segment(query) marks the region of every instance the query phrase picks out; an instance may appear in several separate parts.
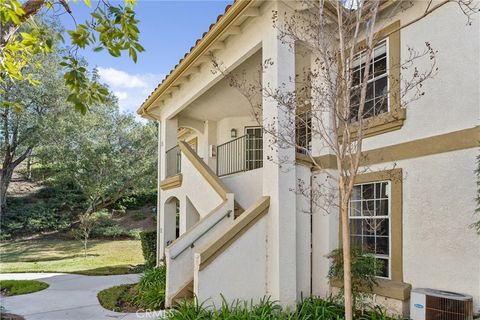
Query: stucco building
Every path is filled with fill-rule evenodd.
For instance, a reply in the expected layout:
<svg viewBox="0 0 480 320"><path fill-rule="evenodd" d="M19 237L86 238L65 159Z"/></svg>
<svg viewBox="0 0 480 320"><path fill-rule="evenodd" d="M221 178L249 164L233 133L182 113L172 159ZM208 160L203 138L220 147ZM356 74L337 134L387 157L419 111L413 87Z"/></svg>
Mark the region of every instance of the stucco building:
<svg viewBox="0 0 480 320"><path fill-rule="evenodd" d="M251 106L222 73L212 71L212 53L228 71L239 71L252 81L260 74L260 82L271 87L296 90L292 81L302 68L310 68L316 61L314 55L297 53L303 50L300 46L291 47L279 40L279 30L272 24L272 11L283 13L296 9L295 2L245 0L234 2L191 49L139 109L139 114L159 122L159 139L158 256L167 263L167 307L180 298L195 293L200 301L211 299L218 304L222 293L227 300L268 297L290 306L302 296L328 294L336 288L328 279L329 261L325 256L339 245L339 227L338 208L333 206L327 214L304 195L296 192L299 181L308 186L326 179L326 175L293 147L275 148L262 129L262 124L253 117ZM427 40L437 51L438 74L426 85L426 95L404 108L392 98L373 116L383 120L370 128L363 148L368 160L362 164L369 169L358 176L351 204L351 238L353 244L373 246L372 252L384 265L374 292L375 301L388 306L392 312L407 314L411 287L427 287L464 293L474 296L474 310L480 309L480 238L470 226L474 221L476 182L474 172L480 144L479 114L480 98L480 25L477 17L467 26L465 17L455 4L447 4L423 19L414 22L425 11L426 1L415 1L408 7L392 13L387 0L378 23L378 32L392 30L376 47L375 59L399 63L409 55L409 48L422 47ZM314 157L326 164L325 169L334 172L336 167L331 155L322 148L321 138L299 130L303 142ZM275 101L259 94L253 97L262 105L260 118L264 121L275 118L284 121ZM388 86L393 73L403 71L386 67L374 79L378 85ZM378 228L372 233L361 226L374 222ZM375 218L364 212L375 209ZM274 63L263 69L265 59Z"/></svg>

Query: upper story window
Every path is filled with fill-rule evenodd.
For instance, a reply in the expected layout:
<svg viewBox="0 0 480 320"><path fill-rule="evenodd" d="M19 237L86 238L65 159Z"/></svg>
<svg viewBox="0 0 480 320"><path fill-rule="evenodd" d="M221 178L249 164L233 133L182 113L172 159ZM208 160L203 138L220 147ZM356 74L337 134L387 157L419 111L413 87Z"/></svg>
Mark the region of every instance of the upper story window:
<svg viewBox="0 0 480 320"><path fill-rule="evenodd" d="M355 185L350 202L349 214L351 245L360 248L363 252L371 254L382 263L382 269L378 275L379 277L390 278L391 262L391 248L390 237L391 233L390 226L391 215L390 192L390 181L381 181L379 182L367 183Z"/></svg>
<svg viewBox="0 0 480 320"><path fill-rule="evenodd" d="M312 135L311 131L312 125L311 112L307 111L297 115L296 118L296 124L295 129L297 149L297 153L307 154L307 151L311 153L311 147Z"/></svg>
<svg viewBox="0 0 480 320"><path fill-rule="evenodd" d="M389 112L389 99L388 94L389 90L388 61L388 41L384 40L375 47L371 62L367 64L369 68L369 76L367 84L367 90L362 119L369 118L388 112ZM360 93L361 83L363 79L366 66L366 52L362 51L355 56L352 64L353 72L351 99L351 104L350 121L354 122L358 120Z"/></svg>

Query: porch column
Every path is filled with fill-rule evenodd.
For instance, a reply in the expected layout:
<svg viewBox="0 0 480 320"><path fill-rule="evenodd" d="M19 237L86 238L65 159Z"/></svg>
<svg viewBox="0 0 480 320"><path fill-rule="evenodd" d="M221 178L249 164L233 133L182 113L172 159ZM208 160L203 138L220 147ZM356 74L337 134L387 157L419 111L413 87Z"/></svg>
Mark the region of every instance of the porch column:
<svg viewBox="0 0 480 320"><path fill-rule="evenodd" d="M166 165L166 152L178 144L178 119L164 119L161 126L162 128L162 154L161 152L162 161L165 165L163 166L162 175L162 181L166 178L167 169Z"/></svg>
<svg viewBox="0 0 480 320"><path fill-rule="evenodd" d="M330 177L336 175L336 169L330 168L325 168L314 173L311 186L315 194L322 194L321 198L316 200L312 209L312 289L313 295L326 296L332 293L329 282L328 275L330 267L330 262L327 257L332 250L338 248L339 231L339 215L338 208L335 204L338 200L338 184ZM325 111L325 109L321 104L325 98L323 94L317 90L311 91L312 97L312 112L315 116L312 117L313 133L325 132L333 132L331 125L331 112ZM327 142L318 134L312 134L312 153L315 157L335 154ZM311 79L313 87L322 88L327 81L324 74L321 72ZM321 70L320 56L312 54L310 62L313 69Z"/></svg>
<svg viewBox="0 0 480 320"><path fill-rule="evenodd" d="M157 234L157 250L156 265L158 266L164 255L164 249L162 245L162 226L161 228L162 222L161 207L162 207L160 182L161 182L162 163L161 160L161 144L162 139L161 130L162 126L161 125L161 121L158 121L157 146L157 201L156 208L157 222L156 226Z"/></svg>
<svg viewBox="0 0 480 320"><path fill-rule="evenodd" d="M211 120L207 120L206 122L205 120L205 130L206 152L206 156L205 161L211 169L215 172L216 172L216 156L212 157L210 153L210 146L212 145L216 146L217 144L217 122Z"/></svg>
<svg viewBox="0 0 480 320"><path fill-rule="evenodd" d="M270 197L270 207L268 215L267 246L268 253L267 262L267 294L271 296L272 300L278 300L283 306L294 306L296 301L297 284L296 279L296 199L295 148L291 146L279 146L274 143L275 138L285 130L282 124L294 121L293 117L280 106L275 99L263 96L263 126L274 134L264 132L263 139L264 146L263 161L263 194ZM267 58L270 63L262 63L267 66L263 71L263 87L288 92L294 92L295 88L295 57L293 48L279 40L279 30L272 25L272 32L266 32L263 42L262 55L262 62L266 62ZM274 10L278 10L279 20L284 19L284 15L287 9L284 3L280 1L274 3Z"/></svg>
<svg viewBox="0 0 480 320"><path fill-rule="evenodd" d="M158 172L158 184L166 178L167 169L166 156L166 152L177 144L177 135L178 121L176 120L162 119L159 125L159 157L158 161L159 165ZM167 244L167 240L165 237L165 227L167 223L165 214L166 202L166 198L160 190L160 184L158 187L159 192L157 212L158 210L160 214L157 223L159 226L157 238L158 246L157 250L158 254L158 259L163 259L165 252L165 248Z"/></svg>

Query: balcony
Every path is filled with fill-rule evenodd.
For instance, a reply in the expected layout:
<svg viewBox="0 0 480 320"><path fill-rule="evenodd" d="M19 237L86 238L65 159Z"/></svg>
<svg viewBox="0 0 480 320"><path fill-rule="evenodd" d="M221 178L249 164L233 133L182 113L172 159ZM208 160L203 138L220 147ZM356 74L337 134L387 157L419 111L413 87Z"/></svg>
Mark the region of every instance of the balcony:
<svg viewBox="0 0 480 320"><path fill-rule="evenodd" d="M218 146L217 149L217 166L216 170L219 177L230 175L236 173L252 170L263 167L263 138L260 130L260 134L249 135L245 135Z"/></svg>
<svg viewBox="0 0 480 320"><path fill-rule="evenodd" d="M181 151L178 145L176 145L176 146L166 151L166 178L169 178L177 175L182 172L181 171Z"/></svg>
<svg viewBox="0 0 480 320"><path fill-rule="evenodd" d="M219 177L225 176L241 172L249 171L263 167L263 138L260 130L252 135L248 134L232 140L220 145L216 147L216 172ZM166 151L166 178L171 178L181 173L181 163L182 159L181 151L178 145Z"/></svg>

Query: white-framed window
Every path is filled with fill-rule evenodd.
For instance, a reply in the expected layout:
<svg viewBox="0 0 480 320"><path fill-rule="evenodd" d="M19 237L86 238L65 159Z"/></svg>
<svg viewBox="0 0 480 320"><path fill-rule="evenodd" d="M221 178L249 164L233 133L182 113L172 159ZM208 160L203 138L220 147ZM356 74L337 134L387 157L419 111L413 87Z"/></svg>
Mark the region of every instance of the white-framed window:
<svg viewBox="0 0 480 320"><path fill-rule="evenodd" d="M388 63L388 38L378 44L374 49L371 62L367 64L369 65L369 78L367 82L367 90L362 119L373 117L386 112L390 111L389 102L389 81L388 72L389 68ZM358 120L359 105L361 84L363 80L366 65L366 50L356 54L352 63L353 74L351 95L350 98L351 105L350 116L350 121L354 122Z"/></svg>
<svg viewBox="0 0 480 320"><path fill-rule="evenodd" d="M296 116L296 124L295 128L296 138L296 143L298 147L297 150L298 153L307 154L307 151L311 152L312 133L311 130L312 126L312 122L311 111L306 111Z"/></svg>
<svg viewBox="0 0 480 320"><path fill-rule="evenodd" d="M252 170L263 167L263 131L262 127L253 126L255 127L245 127L246 141L246 149L245 147L246 153L245 157L246 165L246 170Z"/></svg>
<svg viewBox="0 0 480 320"><path fill-rule="evenodd" d="M355 185L351 196L349 208L350 234L352 247L358 247L365 253L372 254L376 259L382 263L382 267L378 275L380 277L387 278L391 278L391 199L390 195L391 185L390 181L378 181L380 182L364 183Z"/></svg>

